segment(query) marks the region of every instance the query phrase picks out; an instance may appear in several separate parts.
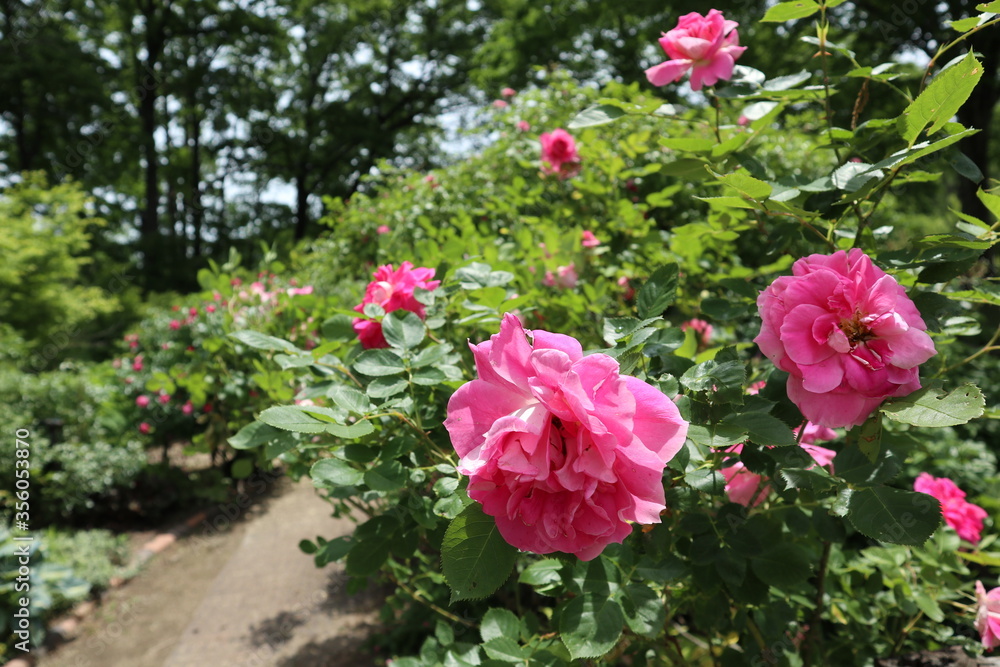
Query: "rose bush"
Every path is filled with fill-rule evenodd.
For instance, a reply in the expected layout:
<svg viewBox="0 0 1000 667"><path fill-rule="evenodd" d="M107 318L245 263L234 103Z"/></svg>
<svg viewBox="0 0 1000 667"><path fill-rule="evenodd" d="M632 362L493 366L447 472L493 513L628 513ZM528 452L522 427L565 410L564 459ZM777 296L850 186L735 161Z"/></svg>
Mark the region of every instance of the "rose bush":
<svg viewBox="0 0 1000 667"><path fill-rule="evenodd" d="M777 3L767 20L813 12L820 23L809 71L773 78L744 66L732 67L732 84L715 90L711 107L670 105L634 87L612 86L602 93L565 84L553 91L524 90L487 118L498 141L484 152L428 175L387 166L347 203L332 202L328 223L337 230L313 263L318 292L333 294L389 261L437 268L438 289L419 292L423 315L401 309L379 316L387 348L364 349L344 311L323 322L317 348L257 339L257 350L295 375L295 395L272 405L233 439L238 447L263 449L312 480L339 514L358 518L354 534L302 542L319 565L338 559L357 581L376 576L392 585L380 647L400 667L476 664L565 665L872 665L890 656L947 646L982 651L972 584L1000 563L986 520L979 543L966 543L941 525L940 503L911 487L921 472L949 475L992 515L998 510L993 421L981 420L987 401L969 378L987 382L996 339L979 331L995 298L991 285L967 273L998 237L994 224L964 217L954 229L943 208L933 228L911 224L898 202L932 178L951 178L954 145L974 131L951 120L982 68L973 55L925 78L858 66L846 48L829 44L823 4ZM572 179L537 178L537 143L519 125L569 128L586 148L588 168ZM687 433L669 460L652 452L679 422L651 433L622 427L642 411L641 391L670 399ZM875 90L890 77L911 99L882 98L874 122L844 92L864 78ZM573 267L576 279L555 289L559 267ZM622 468L624 450L647 465ZM836 108L865 116L841 124ZM585 247L586 230L602 243Z"/></svg>

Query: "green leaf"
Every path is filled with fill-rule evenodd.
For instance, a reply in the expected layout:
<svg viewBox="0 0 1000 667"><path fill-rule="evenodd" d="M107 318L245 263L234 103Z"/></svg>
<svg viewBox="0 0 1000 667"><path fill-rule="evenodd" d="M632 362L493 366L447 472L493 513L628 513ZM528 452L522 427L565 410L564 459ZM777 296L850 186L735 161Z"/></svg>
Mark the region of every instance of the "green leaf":
<svg viewBox="0 0 1000 667"><path fill-rule="evenodd" d="M660 317L665 309L669 307L675 300L678 281L679 268L677 264L668 264L661 267L654 272L640 289L637 298L637 308L640 319L644 319Z"/></svg>
<svg viewBox="0 0 1000 667"><path fill-rule="evenodd" d="M288 341L258 332L248 330L246 331L240 331L229 334L229 337L233 338L253 348L270 351L284 351L298 353L304 352Z"/></svg>
<svg viewBox="0 0 1000 667"><path fill-rule="evenodd" d="M599 657L612 649L620 637L625 620L625 616L617 601L606 595L585 593L573 599L562 609L559 620L559 629L561 638L573 659Z"/></svg>
<svg viewBox="0 0 1000 667"><path fill-rule="evenodd" d="M772 192L772 187L768 184L749 175L740 171L717 177L721 182L735 189L743 195L751 199L758 200L763 200L768 198Z"/></svg>
<svg viewBox="0 0 1000 667"><path fill-rule="evenodd" d="M662 630L666 616L666 606L663 599L653 590L644 584L631 584L626 587L622 607L628 627L635 633L652 638L656 636Z"/></svg>
<svg viewBox="0 0 1000 667"><path fill-rule="evenodd" d="M625 115L624 111L617 107L609 105L600 105L586 109L571 120L567 126L570 129L576 129L604 124L611 122Z"/></svg>
<svg viewBox="0 0 1000 667"><path fill-rule="evenodd" d="M371 382L366 389L368 396L375 399L386 398L405 391L410 384L405 378L383 377L378 377Z"/></svg>
<svg viewBox="0 0 1000 667"><path fill-rule="evenodd" d="M481 599L491 594L500 587L509 576L517 556L517 550L502 539L493 518L483 513L481 505L473 501L449 525L445 533L442 545L442 571L452 591L452 602L470 599Z"/></svg>
<svg viewBox="0 0 1000 667"><path fill-rule="evenodd" d="M406 368L402 358L394 352L386 349L370 349L360 354L354 365L355 370L365 375L372 376L388 376L404 372Z"/></svg>
<svg viewBox="0 0 1000 667"><path fill-rule="evenodd" d="M914 426L928 427L952 426L966 423L972 419L982 416L985 406L985 399L979 388L971 384L966 384L946 394L939 389L927 387L905 397L892 399L882 406L881 411L892 420Z"/></svg>
<svg viewBox="0 0 1000 667"><path fill-rule="evenodd" d="M483 649L489 658L506 663L523 665L530 658L532 653L528 648L520 646L516 640L508 637L499 637L483 642Z"/></svg>
<svg viewBox="0 0 1000 667"><path fill-rule="evenodd" d="M355 486L361 483L364 476L362 472L355 469L341 459L328 458L317 461L312 467L309 473L315 487L329 489L344 486Z"/></svg>
<svg viewBox="0 0 1000 667"><path fill-rule="evenodd" d="M805 18L819 11L820 7L817 3L812 0L795 0L788 2L782 2L768 9L763 18L760 19L761 22L782 22Z"/></svg>
<svg viewBox="0 0 1000 667"><path fill-rule="evenodd" d="M509 609L491 608L485 613L480 624L480 634L484 642L504 637L517 641L521 634L521 622Z"/></svg>
<svg viewBox="0 0 1000 667"><path fill-rule="evenodd" d="M274 427L260 421L255 421L240 429L238 433L228 439L229 444L236 449L251 449L266 444L280 435L284 435L286 432Z"/></svg>
<svg viewBox="0 0 1000 667"><path fill-rule="evenodd" d="M332 385L324 394L333 400L335 404L347 411L357 414L364 414L371 406L370 400L364 393L357 389L343 385Z"/></svg>
<svg viewBox="0 0 1000 667"><path fill-rule="evenodd" d="M699 425L691 424L688 429L687 438L696 444L716 448L728 447L743 441L746 437L746 432L737 426L724 424L712 425Z"/></svg>
<svg viewBox="0 0 1000 667"><path fill-rule="evenodd" d="M880 170L874 168L873 165L861 162L849 162L836 169L831 175L831 179L834 185L839 189L851 192L857 191L869 180L883 177L884 173Z"/></svg>
<svg viewBox="0 0 1000 667"><path fill-rule="evenodd" d="M319 420L306 413L299 406L273 406L265 410L258 416L258 420L279 429L307 433L320 433L325 431L328 423Z"/></svg>
<svg viewBox="0 0 1000 667"><path fill-rule="evenodd" d="M751 567L753 571L764 583L778 587L794 586L807 580L812 574L812 560L807 551L797 544L784 542L776 545L755 556L751 560Z"/></svg>
<svg viewBox="0 0 1000 667"><path fill-rule="evenodd" d="M400 488L406 484L407 478L407 472L398 461L393 460L382 463L378 466L364 473L364 482L371 489L384 492L393 491Z"/></svg>
<svg viewBox="0 0 1000 667"><path fill-rule="evenodd" d="M970 96L983 74L983 68L971 50L963 60L939 73L930 84L904 111L897 123L898 130L905 141L912 144L926 127L927 135L932 134L943 127L957 112Z"/></svg>
<svg viewBox="0 0 1000 667"><path fill-rule="evenodd" d="M387 314L382 321L382 331L387 341L392 347L404 350L414 349L425 339L425 326L423 321L414 313L404 310L397 310Z"/></svg>
<svg viewBox="0 0 1000 667"><path fill-rule="evenodd" d="M853 490L849 498L847 516L852 525L863 534L884 542L918 546L924 543L937 528L941 520L941 511L938 501L926 494L880 486Z"/></svg>
<svg viewBox="0 0 1000 667"><path fill-rule="evenodd" d="M858 433L857 444L858 448L867 458L870 462L875 463L877 460L881 449L882 427L882 420L881 413L876 411L862 424Z"/></svg>
<svg viewBox="0 0 1000 667"><path fill-rule="evenodd" d="M532 564L523 571L518 579L519 583L537 587L553 585L558 583L562 580L561 573L564 565L562 561L552 558L545 558Z"/></svg>
<svg viewBox="0 0 1000 667"><path fill-rule="evenodd" d="M348 425L337 423L327 423L325 431L330 434L342 439L356 439L374 432L374 427L370 421L366 420L361 420L353 424Z"/></svg>
<svg viewBox="0 0 1000 667"><path fill-rule="evenodd" d="M896 476L899 471L899 464L895 456L889 451L884 452L874 463L858 446L850 445L843 448L836 456L833 462L833 468L837 476L849 483L857 485L872 484L888 481Z"/></svg>
<svg viewBox="0 0 1000 667"><path fill-rule="evenodd" d="M722 423L735 425L746 431L750 440L759 445L766 446L776 445L781 446L790 446L795 444L795 435L787 425L779 419L763 412L748 412L727 416Z"/></svg>

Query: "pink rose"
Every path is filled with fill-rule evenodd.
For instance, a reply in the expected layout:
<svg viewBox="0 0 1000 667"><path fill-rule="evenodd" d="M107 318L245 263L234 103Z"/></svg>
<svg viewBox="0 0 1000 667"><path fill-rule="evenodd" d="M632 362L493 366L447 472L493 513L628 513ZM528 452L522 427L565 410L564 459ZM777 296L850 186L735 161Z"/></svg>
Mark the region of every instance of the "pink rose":
<svg viewBox="0 0 1000 667"><path fill-rule="evenodd" d="M737 120L737 125L744 127L750 124L750 119L744 115L740 115Z"/></svg>
<svg viewBox="0 0 1000 667"><path fill-rule="evenodd" d="M747 49L738 45L737 22L724 19L723 14L715 9L710 9L706 17L694 12L684 15L679 19L677 27L663 34L658 42L670 59L646 70L647 79L655 86L663 86L669 83L679 81L687 71L691 70L690 84L693 91L699 91L703 85L713 86L719 80L731 79L736 59Z"/></svg>
<svg viewBox="0 0 1000 667"><path fill-rule="evenodd" d="M936 478L925 472L920 474L914 482L914 490L932 496L940 502L943 517L946 523L956 530L960 538L975 545L980 541L983 527L983 521L988 515L987 511L979 506L965 501L966 494L951 480L947 478Z"/></svg>
<svg viewBox="0 0 1000 667"><path fill-rule="evenodd" d="M313 286L307 286L299 288L289 288L287 291L288 296L308 295L312 294L314 290Z"/></svg>
<svg viewBox="0 0 1000 667"><path fill-rule="evenodd" d="M160 393L157 398L160 404L166 404L170 402L171 398L170 394Z"/></svg>
<svg viewBox="0 0 1000 667"><path fill-rule="evenodd" d="M920 388L918 366L937 353L922 318L902 286L875 265L859 248L827 255L814 254L793 263L793 275L777 278L758 298L757 303L763 323L760 333L754 340L778 368L789 373L788 395L808 420L820 425L832 427L861 425L886 397L906 395Z"/></svg>
<svg viewBox="0 0 1000 667"><path fill-rule="evenodd" d="M512 97L516 95L516 91L512 88L506 87L501 90L501 95L508 98Z"/></svg>
<svg viewBox="0 0 1000 667"><path fill-rule="evenodd" d="M510 105L506 101L498 99L493 102L492 104L494 108L501 109L507 108Z"/></svg>
<svg viewBox="0 0 1000 667"><path fill-rule="evenodd" d="M700 341L700 345L707 346L711 339L713 331L713 326L706 321L696 318L684 322L680 325L680 329L685 332L690 329L694 330L699 335Z"/></svg>
<svg viewBox="0 0 1000 667"><path fill-rule="evenodd" d="M189 310L189 315L191 318L195 318L198 314L198 309L195 307L190 307Z"/></svg>
<svg viewBox="0 0 1000 667"><path fill-rule="evenodd" d="M571 289L575 287L578 280L578 276L575 270L575 264L571 263L569 266L558 266L555 274L547 270L544 278L542 282L546 286L567 289Z"/></svg>
<svg viewBox="0 0 1000 667"><path fill-rule="evenodd" d="M191 415L194 410L193 406L190 400L182 406L181 410L184 415Z"/></svg>
<svg viewBox="0 0 1000 667"><path fill-rule="evenodd" d="M636 293L635 289L631 286L629 278L625 276L621 276L617 281L618 286L623 288L623 298L627 301L632 299Z"/></svg>
<svg viewBox="0 0 1000 667"><path fill-rule="evenodd" d="M377 234L382 235L389 233L392 229L387 225L379 225L376 230Z"/></svg>
<svg viewBox="0 0 1000 667"><path fill-rule="evenodd" d="M589 561L597 556L609 543L621 543L632 531L631 522L642 524L658 523L665 506L662 476L666 464L684 444L688 425L668 397L637 378L619 375L619 362L604 354L583 355L580 343L571 337L535 329L530 344L519 319L505 313L498 333L479 345L471 345L479 378L460 387L450 399L445 424L460 460L457 470L470 477L468 496L482 504L484 512L494 517L501 536L516 548L542 554L561 551Z"/></svg>
<svg viewBox="0 0 1000 667"><path fill-rule="evenodd" d="M601 244L600 240L589 230L583 230L582 235L581 245L584 247L595 247Z"/></svg>
<svg viewBox="0 0 1000 667"><path fill-rule="evenodd" d="M396 271L391 264L379 267L373 274L374 281L369 284L362 302L354 307L355 311L363 313L365 304L373 303L381 306L386 313L401 309L416 313L422 319L426 317L424 307L414 296L414 289L434 290L441 282L432 279L436 271L431 268L414 268L411 262L404 261ZM363 318L354 318L353 327L365 349L388 347L379 321Z"/></svg>
<svg viewBox="0 0 1000 667"><path fill-rule="evenodd" d="M766 381L759 381L752 383L746 390L747 395L758 395L761 390L766 386Z"/></svg>
<svg viewBox="0 0 1000 667"><path fill-rule="evenodd" d="M216 306L212 304L208 304L210 305L206 306L206 311L209 313L214 313L216 310Z"/></svg>
<svg viewBox="0 0 1000 667"><path fill-rule="evenodd" d="M993 588L987 593L981 581L976 581L976 591L978 608L975 623L976 630L980 633L983 647L990 652L1000 643L1000 588Z"/></svg>
<svg viewBox="0 0 1000 667"><path fill-rule="evenodd" d="M561 178L568 178L578 172L580 160L574 138L566 131L560 128L550 133L541 134L540 139L542 150L541 157L543 164L542 170L546 173L559 174Z"/></svg>
<svg viewBox="0 0 1000 667"><path fill-rule="evenodd" d="M179 330L181 327L181 322L175 319L170 321L169 326L170 330Z"/></svg>
<svg viewBox="0 0 1000 667"><path fill-rule="evenodd" d="M141 422L138 428L141 434L146 434L150 433L151 429L151 425L145 422Z"/></svg>
<svg viewBox="0 0 1000 667"><path fill-rule="evenodd" d="M134 371L141 371L143 368L143 355L137 355L132 363L132 367Z"/></svg>
<svg viewBox="0 0 1000 667"><path fill-rule="evenodd" d="M135 399L135 403L138 407L142 408L146 408L150 404L150 400L148 396L144 395L140 395Z"/></svg>
<svg viewBox="0 0 1000 667"><path fill-rule="evenodd" d="M517 122L517 128L521 131L526 131L530 130L530 125L526 120L521 120Z"/></svg>

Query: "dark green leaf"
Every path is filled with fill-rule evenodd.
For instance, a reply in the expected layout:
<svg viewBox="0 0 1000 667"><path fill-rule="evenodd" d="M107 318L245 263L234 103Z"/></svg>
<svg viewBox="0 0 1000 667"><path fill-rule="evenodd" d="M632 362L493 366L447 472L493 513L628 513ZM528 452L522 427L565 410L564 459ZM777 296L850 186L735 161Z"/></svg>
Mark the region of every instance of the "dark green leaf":
<svg viewBox="0 0 1000 667"><path fill-rule="evenodd" d="M937 528L941 520L940 506L937 500L926 494L880 486L852 490L849 501L847 517L857 530L870 537L885 542L918 546L924 543Z"/></svg>
<svg viewBox="0 0 1000 667"><path fill-rule="evenodd" d="M562 610L559 620L559 627L561 638L573 659L598 657L610 651L616 644L621 634L625 620L624 613L617 602L606 595L595 595L586 593L571 600Z"/></svg>
<svg viewBox="0 0 1000 667"><path fill-rule="evenodd" d="M513 639L516 643L521 633L521 622L509 609L491 608L485 613L480 624L480 634L484 642L503 637Z"/></svg>
<svg viewBox="0 0 1000 667"><path fill-rule="evenodd" d="M727 416L722 423L735 425L748 433L750 440L759 445L766 446L772 445L783 446L790 446L795 444L795 436L790 428L779 419L763 412L748 412Z"/></svg>
<svg viewBox="0 0 1000 667"><path fill-rule="evenodd" d="M678 282L678 264L668 264L656 270L640 289L637 298L637 307L640 318L644 320L661 316L664 310L675 301Z"/></svg>
<svg viewBox="0 0 1000 667"><path fill-rule="evenodd" d="M452 589L452 601L483 598L493 593L509 576L516 558L517 550L504 541L500 535L493 518L483 513L481 505L474 502L465 508L448 526L442 544L442 567L445 578Z"/></svg>
<svg viewBox="0 0 1000 667"><path fill-rule="evenodd" d="M812 560L808 553L801 546L791 543L784 543L773 546L751 559L751 569L764 583L778 587L794 586L807 580L812 572Z"/></svg>

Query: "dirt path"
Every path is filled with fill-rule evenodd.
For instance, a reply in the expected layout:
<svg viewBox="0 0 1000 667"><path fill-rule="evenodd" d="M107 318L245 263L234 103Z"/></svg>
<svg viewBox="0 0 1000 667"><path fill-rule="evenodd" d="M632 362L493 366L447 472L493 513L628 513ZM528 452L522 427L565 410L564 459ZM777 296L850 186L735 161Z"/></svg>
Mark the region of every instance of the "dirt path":
<svg viewBox="0 0 1000 667"><path fill-rule="evenodd" d="M375 623L380 600L375 592L349 597L342 568L333 563L320 571L297 547L299 540L321 535L329 539L353 531L352 522L330 518L329 505L318 498L308 479L296 484L283 479L275 483L276 490L244 510L233 504L214 519L215 526L204 525L152 560L138 577L111 594L99 610L84 622L77 639L42 659L38 667L271 667L368 667L375 662L360 646Z"/></svg>

